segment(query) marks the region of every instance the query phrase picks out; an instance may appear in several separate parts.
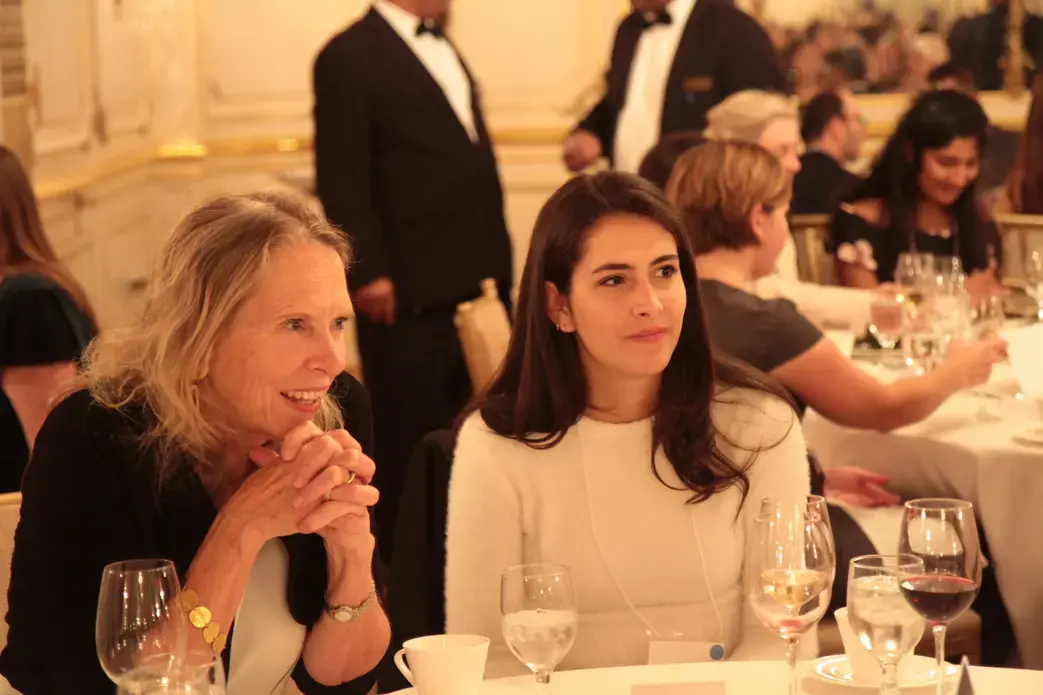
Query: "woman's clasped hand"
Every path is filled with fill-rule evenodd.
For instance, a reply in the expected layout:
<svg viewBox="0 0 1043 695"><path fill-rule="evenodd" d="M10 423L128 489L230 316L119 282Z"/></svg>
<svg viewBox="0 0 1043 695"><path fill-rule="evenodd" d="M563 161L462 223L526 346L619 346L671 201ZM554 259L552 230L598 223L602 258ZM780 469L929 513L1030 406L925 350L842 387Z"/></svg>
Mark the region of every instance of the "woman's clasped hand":
<svg viewBox="0 0 1043 695"><path fill-rule="evenodd" d="M374 461L362 452L360 444L344 429L323 432L311 421L294 428L278 446L257 447L250 451L250 458L256 468L229 501L224 514L247 520L246 525L262 543L268 539L302 533L316 533L343 550L372 550L374 542L370 527L369 509L379 500L379 493L370 483L375 472Z"/></svg>

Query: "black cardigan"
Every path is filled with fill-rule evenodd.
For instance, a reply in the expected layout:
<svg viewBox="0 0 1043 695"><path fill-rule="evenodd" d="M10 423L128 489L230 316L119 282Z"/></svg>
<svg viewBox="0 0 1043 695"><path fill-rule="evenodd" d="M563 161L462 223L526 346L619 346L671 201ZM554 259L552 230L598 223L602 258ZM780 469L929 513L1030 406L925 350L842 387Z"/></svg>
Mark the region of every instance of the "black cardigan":
<svg viewBox="0 0 1043 695"><path fill-rule="evenodd" d="M116 689L100 667L95 646L94 625L102 568L109 563L133 558L170 558L183 578L218 512L201 480L188 468L159 488L152 453L140 443L152 414L143 407L116 411L101 406L84 390L59 403L43 425L24 479L21 518L16 534L8 601L9 640L0 657L0 671L22 695L112 695ZM288 605L296 622L311 627L322 615L327 580L325 547L321 538L313 534L283 538L289 555ZM369 455L372 449L372 421L368 392L346 374L337 380L336 390L347 428ZM327 687L314 682L299 659L292 677L304 695L368 693L377 678L373 672L341 686ZM374 554L374 577L379 577L379 558Z"/></svg>

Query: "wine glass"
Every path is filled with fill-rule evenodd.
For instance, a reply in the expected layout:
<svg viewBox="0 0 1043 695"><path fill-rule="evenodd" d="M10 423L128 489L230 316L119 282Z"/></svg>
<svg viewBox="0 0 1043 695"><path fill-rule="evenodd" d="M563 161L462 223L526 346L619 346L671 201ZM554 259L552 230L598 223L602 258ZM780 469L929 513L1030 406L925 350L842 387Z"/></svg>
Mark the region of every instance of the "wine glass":
<svg viewBox="0 0 1043 695"><path fill-rule="evenodd" d="M976 338L983 339L990 339L998 337L1003 325L1005 318L1002 296L990 295L981 298L977 301L973 316L976 332Z"/></svg>
<svg viewBox="0 0 1043 695"><path fill-rule="evenodd" d="M894 273L894 282L901 287L904 297L911 305L915 306L921 301L925 287L933 280L935 265L934 255L928 253L906 252L899 255Z"/></svg>
<svg viewBox="0 0 1043 695"><path fill-rule="evenodd" d="M1036 301L1037 307L1036 316L1037 320L1043 321L1043 256L1038 250L1034 250L1029 255L1025 262L1025 270L1026 292L1028 296Z"/></svg>
<svg viewBox="0 0 1043 695"><path fill-rule="evenodd" d="M854 558L850 564L847 604L849 622L860 642L880 663L882 671L881 695L893 695L900 692L897 680L897 667L902 658L913 650L924 633L924 620L908 603L902 594L901 583L905 577L922 575L925 571L923 562L918 556L906 555L873 555Z"/></svg>
<svg viewBox="0 0 1043 695"><path fill-rule="evenodd" d="M122 677L119 684L118 695L224 695L226 687L225 673L220 656L210 651L193 651L188 653L154 654L144 659L142 664Z"/></svg>
<svg viewBox="0 0 1043 695"><path fill-rule="evenodd" d="M101 666L111 680L118 684L124 675L138 667L154 655L184 653L187 642L187 621L179 603L180 588L174 564L167 560L148 559L112 563L103 569L96 621L96 647Z"/></svg>
<svg viewBox="0 0 1043 695"><path fill-rule="evenodd" d="M917 556L924 562L923 574L905 576L901 583L902 593L913 608L931 623L934 636L938 676L937 693L942 695L945 670L945 637L947 625L965 611L974 601L981 581L982 559L973 505L966 501L946 499L920 499L906 503L900 534L899 552Z"/></svg>
<svg viewBox="0 0 1043 695"><path fill-rule="evenodd" d="M572 648L578 631L578 612L570 569L564 565L546 564L529 564L508 568L501 577L501 600L502 628L506 643L511 652L534 673L539 690L548 692L551 674Z"/></svg>
<svg viewBox="0 0 1043 695"><path fill-rule="evenodd" d="M745 594L754 613L765 626L784 640L790 675L789 695L799 694L797 659L800 638L823 617L829 605L835 570L835 553L828 517L819 512L817 502L803 498L797 501L773 500L766 505L770 511L761 514L754 520L747 546L747 554L744 572Z"/></svg>
<svg viewBox="0 0 1043 695"><path fill-rule="evenodd" d="M874 295L870 308L870 322L868 330L882 349L893 350L897 345L902 336L904 324L904 309L903 304L904 296L900 293L885 293L879 292Z"/></svg>

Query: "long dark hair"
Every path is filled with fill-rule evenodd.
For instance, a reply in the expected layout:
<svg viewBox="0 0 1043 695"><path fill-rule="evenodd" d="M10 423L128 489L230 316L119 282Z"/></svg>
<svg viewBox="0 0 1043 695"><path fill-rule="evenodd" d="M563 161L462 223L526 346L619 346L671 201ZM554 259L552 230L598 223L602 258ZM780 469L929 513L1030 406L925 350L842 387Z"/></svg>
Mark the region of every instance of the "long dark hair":
<svg viewBox="0 0 1043 695"><path fill-rule="evenodd" d="M538 449L555 447L588 408L588 394L575 334L556 331L546 312L546 283L553 283L562 294L569 295L573 270L580 260L587 233L599 220L612 215L634 215L650 220L670 233L677 245L680 271L688 299L678 343L662 376L654 417L651 457L654 475L666 485L655 465L654 453L661 445L679 479L693 494L689 502L699 503L731 485L740 488L744 500L750 486L746 468L729 460L717 447L718 431L711 418L711 406L722 386L755 389L788 401L785 391L750 370L715 356L708 337L699 292L693 253L680 218L660 191L637 176L609 172L573 177L546 202L536 222L519 292L516 321L505 359L492 383L467 412L479 411L490 430Z"/></svg>
<svg viewBox="0 0 1043 695"><path fill-rule="evenodd" d="M977 142L980 156L986 145L988 120L980 104L971 97L957 91L934 91L921 95L903 117L875 163L869 177L846 200L883 199L885 224L893 232L906 235L912 240L917 232L917 213L921 195L918 179L926 151L944 148L957 138L974 138ZM986 258L985 247L988 242L982 230L983 222L976 200L976 181L970 183L948 210L956 224L960 258Z"/></svg>
<svg viewBox="0 0 1043 695"><path fill-rule="evenodd" d="M1038 75L1034 78L1032 90L1032 101L1024 132L1021 141L1017 164L1011 173L1007 183L1007 193L1013 213L1033 215L1043 214L1043 76Z"/></svg>
<svg viewBox="0 0 1043 695"><path fill-rule="evenodd" d="M31 273L49 278L66 292L93 323L97 323L93 310L81 285L58 258L44 232L41 216L30 180L17 156L6 147L0 146L0 273L12 276Z"/></svg>

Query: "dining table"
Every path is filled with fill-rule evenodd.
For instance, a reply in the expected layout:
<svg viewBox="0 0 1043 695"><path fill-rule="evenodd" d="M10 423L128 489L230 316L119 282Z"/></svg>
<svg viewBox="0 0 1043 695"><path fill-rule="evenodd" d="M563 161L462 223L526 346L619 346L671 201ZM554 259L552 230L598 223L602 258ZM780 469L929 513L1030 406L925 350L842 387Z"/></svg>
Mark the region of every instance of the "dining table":
<svg viewBox="0 0 1043 695"><path fill-rule="evenodd" d="M787 665L782 661L741 662L741 661L639 666L564 671L553 674L548 695L786 695L788 683ZM1043 692L1043 671L971 667L968 673L975 695L1025 695ZM871 686L825 682L815 676L814 662L805 662L799 665L804 675L801 681L802 695L875 695L879 690ZM543 695L536 688L534 677L528 676L484 681L480 695ZM958 695L959 674L947 680L947 692ZM934 695L934 688L921 686L913 691L903 689L903 693ZM412 695L415 691L406 690L399 693Z"/></svg>
<svg viewBox="0 0 1043 695"><path fill-rule="evenodd" d="M1043 405L1021 394L1011 365L999 364L987 385L957 393L927 418L915 424L887 432L844 427L809 409L802 424L808 446L824 470L840 466L857 466L889 477L889 489L905 498L932 497L956 498L972 502L989 547L989 556L1014 629L1022 665L1043 670L1043 545L1038 535L1043 529ZM886 513L873 510L864 515L893 526L894 546L879 552L895 552L900 521L900 507L888 522ZM885 381L907 375L890 367L862 361L859 366Z"/></svg>

